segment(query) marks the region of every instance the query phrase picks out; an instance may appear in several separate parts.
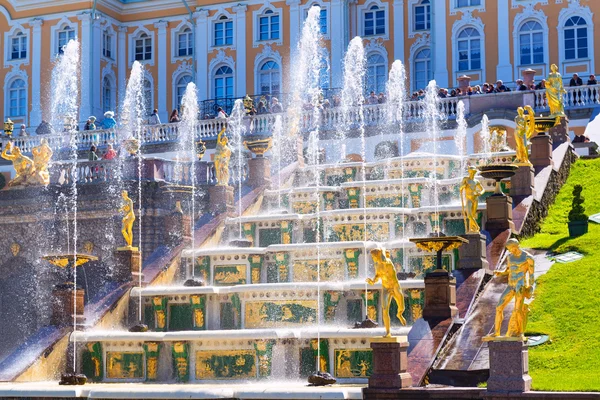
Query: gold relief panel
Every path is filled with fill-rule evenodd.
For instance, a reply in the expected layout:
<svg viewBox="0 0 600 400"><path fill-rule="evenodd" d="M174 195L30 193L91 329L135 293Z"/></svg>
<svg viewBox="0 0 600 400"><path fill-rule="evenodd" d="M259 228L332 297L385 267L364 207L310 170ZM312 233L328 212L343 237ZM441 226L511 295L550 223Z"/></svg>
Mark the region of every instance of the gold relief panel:
<svg viewBox="0 0 600 400"><path fill-rule="evenodd" d="M300 324L312 323L316 321L317 309L317 300L296 301L292 300L283 300L281 301L254 301L246 302L245 309L245 327L250 329L255 328L269 328L276 327L297 326Z"/></svg>
<svg viewBox="0 0 600 400"><path fill-rule="evenodd" d="M196 374L196 379L200 380L215 379L241 379L256 378L256 354L255 350L206 350L196 352L196 362L195 366Z"/></svg>
<svg viewBox="0 0 600 400"><path fill-rule="evenodd" d="M248 267L245 265L218 265L214 267L214 279L215 285L231 285L246 284L247 276L246 272Z"/></svg>
<svg viewBox="0 0 600 400"><path fill-rule="evenodd" d="M300 214L310 214L315 212L317 208L317 202L315 201L301 201L297 202L293 202L292 207L294 212Z"/></svg>
<svg viewBox="0 0 600 400"><path fill-rule="evenodd" d="M334 376L338 378L368 378L372 372L372 351L369 349L336 349L334 352L335 361Z"/></svg>
<svg viewBox="0 0 600 400"><path fill-rule="evenodd" d="M294 262L293 269L293 282L313 282L317 281L317 260L303 260ZM321 260L320 275L320 281L339 281L344 279L344 271L343 262L340 260Z"/></svg>
<svg viewBox="0 0 600 400"><path fill-rule="evenodd" d="M144 371L143 364L144 356L143 352L106 352L107 366L107 378L112 379L140 379L144 378Z"/></svg>
<svg viewBox="0 0 600 400"><path fill-rule="evenodd" d="M361 241L365 240L363 230L364 228L362 223L357 223L353 224L346 224L334 225L333 229L340 241ZM385 241L390 238L389 227L389 223L385 222L383 223L373 223L367 224L367 236L366 240Z"/></svg>

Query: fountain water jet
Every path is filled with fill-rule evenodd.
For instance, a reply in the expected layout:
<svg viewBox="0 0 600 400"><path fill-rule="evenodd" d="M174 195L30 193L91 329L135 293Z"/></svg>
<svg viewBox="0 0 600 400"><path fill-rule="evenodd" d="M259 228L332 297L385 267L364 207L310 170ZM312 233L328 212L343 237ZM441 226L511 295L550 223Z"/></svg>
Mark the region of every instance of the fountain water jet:
<svg viewBox="0 0 600 400"><path fill-rule="evenodd" d="M439 191L437 179L438 153L439 128L439 124L442 117L438 106L439 100L436 81L432 80L427 86L424 101L424 111L425 127L428 133L432 147L433 157L430 181L433 186L434 216L434 220L432 224L432 229L434 233L440 233L439 218Z"/></svg>
<svg viewBox="0 0 600 400"><path fill-rule="evenodd" d="M460 160L460 170L457 176L464 176L466 173L466 147L467 127L467 123L465 117L465 107L463 101L459 101L457 107L457 115L456 119L457 123L456 135L455 136L455 142Z"/></svg>

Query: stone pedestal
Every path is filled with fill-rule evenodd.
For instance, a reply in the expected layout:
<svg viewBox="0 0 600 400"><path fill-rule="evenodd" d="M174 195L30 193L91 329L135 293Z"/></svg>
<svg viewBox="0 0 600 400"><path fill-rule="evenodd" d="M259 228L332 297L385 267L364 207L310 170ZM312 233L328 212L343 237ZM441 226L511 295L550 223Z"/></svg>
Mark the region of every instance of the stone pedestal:
<svg viewBox="0 0 600 400"><path fill-rule="evenodd" d="M372 338L370 346L372 350L373 369L368 381L368 389L402 389L412 386L412 380L411 376L407 371L407 351L409 344L406 336L382 338Z"/></svg>
<svg viewBox="0 0 600 400"><path fill-rule="evenodd" d="M257 157L252 159L248 160L249 174L248 180L249 184L253 187L270 186L271 182L271 163L269 159L264 157Z"/></svg>
<svg viewBox="0 0 600 400"><path fill-rule="evenodd" d="M531 378L528 374L528 347L520 340L492 340L488 342L490 371L487 383L487 392L525 392L531 390Z"/></svg>
<svg viewBox="0 0 600 400"><path fill-rule="evenodd" d="M533 166L519 166L519 167L515 175L511 179L510 195L514 197L518 196L523 197L529 196L535 194L534 189L534 170Z"/></svg>
<svg viewBox="0 0 600 400"><path fill-rule="evenodd" d="M459 235L469 241L469 242L459 247L458 252L459 256L458 269L480 269L489 270L489 264L487 260L486 247L486 236L481 233L469 233L470 234Z"/></svg>
<svg viewBox="0 0 600 400"><path fill-rule="evenodd" d="M52 293L53 297L51 321L51 324L59 326L73 326L74 318L75 311L77 316L76 320L78 325L83 324L84 320L84 299L85 291L79 287L75 294L73 284L62 284L54 287Z"/></svg>
<svg viewBox="0 0 600 400"><path fill-rule="evenodd" d="M191 243L191 219L189 215L184 215L183 211L179 208L166 217L165 215L164 225L166 233L166 244L171 247L177 246L182 242Z"/></svg>
<svg viewBox="0 0 600 400"><path fill-rule="evenodd" d="M116 250L114 254L115 260L115 267L113 271L113 280L119 282L138 281L141 273L141 263L140 252L137 247L121 247Z"/></svg>
<svg viewBox="0 0 600 400"><path fill-rule="evenodd" d="M471 77L464 75L461 76L457 78L459 88L460 88L462 93L465 94L467 91L471 81Z"/></svg>
<svg viewBox="0 0 600 400"><path fill-rule="evenodd" d="M209 198L209 212L216 214L225 213L232 214L234 211L234 191L233 187L229 186L222 185L210 186L208 190Z"/></svg>
<svg viewBox="0 0 600 400"><path fill-rule="evenodd" d="M444 270L436 270L426 274L424 281L425 285L425 298L423 312L423 318L428 319L444 319L451 318L459 314L456 305L456 279L450 275Z"/></svg>
<svg viewBox="0 0 600 400"><path fill-rule="evenodd" d="M486 210L487 216L485 226L485 228L490 234L493 240L498 234L508 229L514 230L514 224L512 218L512 206L513 202L511 196L497 195L493 195L486 198Z"/></svg>
<svg viewBox="0 0 600 400"><path fill-rule="evenodd" d="M568 121L567 117L560 117L560 123L548 130L547 134L552 138L552 144L554 150L561 144L566 142L570 142L569 134Z"/></svg>
<svg viewBox="0 0 600 400"><path fill-rule="evenodd" d="M552 157L553 141L551 137L547 135L537 135L531 139L531 149L530 160L535 170L538 171L548 166L552 166L553 164Z"/></svg>

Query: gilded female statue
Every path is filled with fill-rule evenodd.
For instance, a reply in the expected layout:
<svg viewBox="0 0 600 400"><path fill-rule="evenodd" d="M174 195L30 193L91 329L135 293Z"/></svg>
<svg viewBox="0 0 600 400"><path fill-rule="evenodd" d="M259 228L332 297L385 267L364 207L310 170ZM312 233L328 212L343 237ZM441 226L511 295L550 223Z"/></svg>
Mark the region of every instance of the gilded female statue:
<svg viewBox="0 0 600 400"><path fill-rule="evenodd" d="M225 133L226 128L223 128L219 134L217 140L216 151L214 161L216 173L217 185L220 186L224 186L228 185L230 177L229 170L229 164L232 152L232 151L228 144L228 139Z"/></svg>
<svg viewBox="0 0 600 400"><path fill-rule="evenodd" d="M462 180L460 188L460 193L465 225L465 229L467 233L479 233L480 228L477 222L477 214L478 200L481 195L485 193L485 190L479 181L475 180L475 176L477 169L473 167L469 167L469 175Z"/></svg>
<svg viewBox="0 0 600 400"><path fill-rule="evenodd" d="M550 111L550 116L563 116L565 115L564 111L563 96L566 92L563 86L563 81L560 73L558 73L558 68L556 64L551 64L551 72L548 77L546 81L546 95Z"/></svg>
<svg viewBox="0 0 600 400"><path fill-rule="evenodd" d="M535 119L533 109L528 105L524 108L520 106L517 110L518 115L515 119L516 128L515 131L516 155L517 163L520 165L531 165L527 148L529 139L535 134ZM527 110L527 115L523 112Z"/></svg>
<svg viewBox="0 0 600 400"><path fill-rule="evenodd" d="M133 202L129 197L127 191L124 190L122 191L123 205L118 211L124 214L122 221L122 234L128 247L131 248L133 241L133 226L135 219L134 209Z"/></svg>

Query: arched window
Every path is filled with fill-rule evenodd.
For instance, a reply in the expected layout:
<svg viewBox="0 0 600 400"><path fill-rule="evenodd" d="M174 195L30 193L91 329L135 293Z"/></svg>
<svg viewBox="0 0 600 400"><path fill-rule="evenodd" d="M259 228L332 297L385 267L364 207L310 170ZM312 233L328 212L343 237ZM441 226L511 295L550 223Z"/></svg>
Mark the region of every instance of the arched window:
<svg viewBox="0 0 600 400"><path fill-rule="evenodd" d="M260 94L278 94L280 91L280 68L278 64L274 61L266 61L261 67L259 72Z"/></svg>
<svg viewBox="0 0 600 400"><path fill-rule="evenodd" d="M421 0L418 4L414 6L414 30L416 31L429 30L431 27L431 7L430 0Z"/></svg>
<svg viewBox="0 0 600 400"><path fill-rule="evenodd" d="M424 48L416 53L414 60L413 73L413 79L414 89L418 90L426 87L429 82L432 78L431 59L431 52L430 48Z"/></svg>
<svg viewBox="0 0 600 400"><path fill-rule="evenodd" d="M153 88L152 84L149 79L145 78L143 82L144 94L144 103L145 113L148 115L152 114L154 102L153 99Z"/></svg>
<svg viewBox="0 0 600 400"><path fill-rule="evenodd" d="M146 33L142 33L135 41L135 60L140 61L151 60L152 56L152 40Z"/></svg>
<svg viewBox="0 0 600 400"><path fill-rule="evenodd" d="M15 79L9 86L8 100L9 104L8 110L9 114L9 117L26 117L27 101L26 95L27 94L25 81L22 79Z"/></svg>
<svg viewBox="0 0 600 400"><path fill-rule="evenodd" d="M531 20L524 23L519 30L519 37L520 65L542 64L544 61L544 44L543 37L544 33L541 24L536 21Z"/></svg>
<svg viewBox="0 0 600 400"><path fill-rule="evenodd" d="M364 36L377 35L381 35L385 34L385 27L386 23L385 18L385 10L381 9L376 5L372 5L368 11L364 12Z"/></svg>
<svg viewBox="0 0 600 400"><path fill-rule="evenodd" d="M468 27L460 31L457 38L458 60L458 71L464 71L477 70L481 68L481 41L479 32L476 29Z"/></svg>
<svg viewBox="0 0 600 400"><path fill-rule="evenodd" d="M102 93L102 106L103 112L110 111L114 110L113 97L113 86L111 81L109 77L105 76L103 80Z"/></svg>
<svg viewBox="0 0 600 400"><path fill-rule="evenodd" d="M375 54L367 57L367 71L366 69L367 77L367 92L373 91L377 94L381 92L385 92L385 87L387 80L387 67L386 62L383 56L379 54Z"/></svg>
<svg viewBox="0 0 600 400"><path fill-rule="evenodd" d="M227 16L223 15L219 19L214 25L214 46L233 45L233 21L229 20Z"/></svg>
<svg viewBox="0 0 600 400"><path fill-rule="evenodd" d="M280 25L279 14L275 14L272 10L266 10L263 15L259 17L259 40L278 40L280 36Z"/></svg>
<svg viewBox="0 0 600 400"><path fill-rule="evenodd" d="M228 66L223 66L218 68L215 74L214 83L214 97L218 99L221 98L233 98L233 70Z"/></svg>
<svg viewBox="0 0 600 400"><path fill-rule="evenodd" d="M192 79L191 75L183 75L177 80L176 89L176 103L174 106L174 108L180 109L182 100L184 94L188 84L192 81Z"/></svg>
<svg viewBox="0 0 600 400"><path fill-rule="evenodd" d="M58 34L57 42L58 44L57 53L59 54L63 54L63 47L67 45L70 40L74 40L75 38L75 31L72 27L68 26L66 26L56 34Z"/></svg>
<svg viewBox="0 0 600 400"><path fill-rule="evenodd" d="M13 60L25 59L27 56L27 38L22 32L18 32L16 35L11 38L11 46L10 59Z"/></svg>
<svg viewBox="0 0 600 400"><path fill-rule="evenodd" d="M191 56L193 53L193 34L192 30L188 27L184 28L177 36L178 40L177 43L178 49L177 56Z"/></svg>
<svg viewBox="0 0 600 400"><path fill-rule="evenodd" d="M565 59L570 60L584 58L588 58L588 31L587 22L582 17L574 16L565 22L564 35Z"/></svg>

